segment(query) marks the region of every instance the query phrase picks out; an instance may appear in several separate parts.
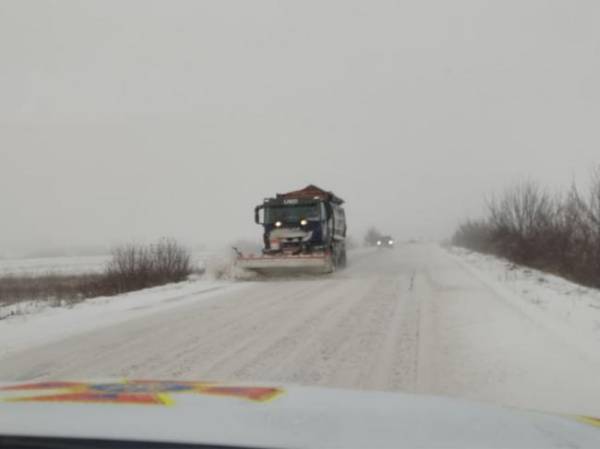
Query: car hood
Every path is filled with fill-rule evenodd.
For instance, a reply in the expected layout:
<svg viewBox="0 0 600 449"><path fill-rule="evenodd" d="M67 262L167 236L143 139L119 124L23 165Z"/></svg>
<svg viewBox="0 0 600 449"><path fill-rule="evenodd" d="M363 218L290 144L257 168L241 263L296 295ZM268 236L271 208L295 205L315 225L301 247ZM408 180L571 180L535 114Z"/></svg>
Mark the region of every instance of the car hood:
<svg viewBox="0 0 600 449"><path fill-rule="evenodd" d="M330 389L263 384L137 380L123 381L55 382L0 384L0 435L83 438L214 444L248 447L281 448L301 447L312 448L383 448L428 447L460 448L469 447L489 448L524 447L529 448L600 447L600 421L585 417L550 415L442 397L395 393Z"/></svg>

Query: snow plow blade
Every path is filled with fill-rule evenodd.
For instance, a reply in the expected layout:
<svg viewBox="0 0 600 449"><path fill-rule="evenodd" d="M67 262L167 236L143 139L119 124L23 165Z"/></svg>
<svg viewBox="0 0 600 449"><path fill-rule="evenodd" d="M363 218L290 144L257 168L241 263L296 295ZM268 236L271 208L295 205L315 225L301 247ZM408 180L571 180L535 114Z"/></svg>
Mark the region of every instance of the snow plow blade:
<svg viewBox="0 0 600 449"><path fill-rule="evenodd" d="M300 274L304 273L311 274L324 274L333 272L334 268L330 254L319 253L319 254L281 255L239 256L236 263L239 268L267 275L288 274Z"/></svg>

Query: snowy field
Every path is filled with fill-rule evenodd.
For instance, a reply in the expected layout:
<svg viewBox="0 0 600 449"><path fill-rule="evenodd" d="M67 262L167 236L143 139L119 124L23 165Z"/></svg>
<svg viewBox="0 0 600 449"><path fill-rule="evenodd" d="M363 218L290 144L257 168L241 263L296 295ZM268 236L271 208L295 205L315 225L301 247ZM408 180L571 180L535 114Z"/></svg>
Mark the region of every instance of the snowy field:
<svg viewBox="0 0 600 449"><path fill-rule="evenodd" d="M0 321L0 359L7 354L95 329L124 322L150 314L163 312L170 308L197 302L199 297L203 299L210 298L212 293L235 287L231 282L208 281L196 280L162 286L116 296L94 298L66 307L50 307L41 302L32 302L7 306L6 310L13 307L20 312Z"/></svg>
<svg viewBox="0 0 600 449"><path fill-rule="evenodd" d="M64 274L77 274L94 273L102 271L110 260L110 255L98 255L94 256L75 256L32 258L8 259L0 259L0 276L15 275L29 275ZM196 251L191 253L194 265L200 269L204 268L205 260L213 254L206 251Z"/></svg>
<svg viewBox="0 0 600 449"><path fill-rule="evenodd" d="M0 276L14 275L15 276L24 276L54 274L76 274L100 272L105 266L110 259L110 255L100 255L96 256L73 256L17 259L0 259Z"/></svg>

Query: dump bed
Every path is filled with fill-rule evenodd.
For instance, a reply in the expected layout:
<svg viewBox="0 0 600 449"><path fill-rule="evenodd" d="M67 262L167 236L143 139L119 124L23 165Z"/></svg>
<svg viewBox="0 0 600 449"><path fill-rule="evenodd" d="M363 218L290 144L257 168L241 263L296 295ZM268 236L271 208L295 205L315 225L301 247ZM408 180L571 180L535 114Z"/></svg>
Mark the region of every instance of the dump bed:
<svg viewBox="0 0 600 449"><path fill-rule="evenodd" d="M340 205L344 203L344 200L336 196L333 192L324 190L316 186L311 184L303 189L295 191L284 193L280 193L276 194L276 199L318 199L334 203Z"/></svg>

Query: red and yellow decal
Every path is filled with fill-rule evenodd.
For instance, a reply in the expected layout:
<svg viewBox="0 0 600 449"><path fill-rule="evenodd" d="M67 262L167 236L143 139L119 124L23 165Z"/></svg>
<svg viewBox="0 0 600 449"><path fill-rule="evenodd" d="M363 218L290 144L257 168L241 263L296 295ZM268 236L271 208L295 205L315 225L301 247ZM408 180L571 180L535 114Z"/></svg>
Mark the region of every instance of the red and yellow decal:
<svg viewBox="0 0 600 449"><path fill-rule="evenodd" d="M576 417L577 421L590 425L597 427L600 427L600 418L591 417L587 416L578 416Z"/></svg>
<svg viewBox="0 0 600 449"><path fill-rule="evenodd" d="M282 389L274 387L242 386L221 385L209 382L155 381L141 380L134 380L112 383L49 382L30 383L4 387L0 387L0 391L11 392L17 392L46 391L42 394L17 396L2 399L9 402L67 402L90 403L110 403L156 405L170 405L174 403L171 394L183 393L222 396L249 400L256 402L265 402L273 399L283 393Z"/></svg>

